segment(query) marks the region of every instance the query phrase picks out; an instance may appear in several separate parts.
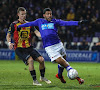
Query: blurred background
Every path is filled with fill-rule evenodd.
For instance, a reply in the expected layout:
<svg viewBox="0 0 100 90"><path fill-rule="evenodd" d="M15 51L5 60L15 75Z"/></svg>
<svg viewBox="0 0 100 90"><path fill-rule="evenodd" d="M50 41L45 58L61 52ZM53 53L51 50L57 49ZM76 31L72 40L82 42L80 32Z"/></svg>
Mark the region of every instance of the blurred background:
<svg viewBox="0 0 100 90"><path fill-rule="evenodd" d="M27 12L27 18L26 20L30 21L34 20L38 18L42 18L43 10L43 9L48 7L52 9L53 14L53 18L55 18L69 21L72 20L74 21L78 20L83 20L85 19L89 21L89 22L90 23L77 26L76 26L58 27L58 32L59 36L61 39L64 45L64 47L68 50L78 50L95 51L100 51L99 46L96 46L96 43L100 41L100 0L0 0L0 48L4 48L8 49L8 46L6 40L6 34L8 29L10 25L13 21L17 20L17 8L21 6L26 8ZM35 48L39 49L43 49L42 44L42 43L41 39L37 37L33 34L33 38L32 43L33 44Z"/></svg>
<svg viewBox="0 0 100 90"><path fill-rule="evenodd" d="M96 46L96 42L100 42L100 0L0 0L0 86L1 90L7 89L8 90L15 89L22 90L20 89L27 90L33 90L33 88L36 90L44 89L47 90L55 89L59 90L64 89L74 90L78 89L83 90L81 89L88 90L94 90L98 88L98 90L100 90L100 45ZM48 7L52 9L53 14L53 18L55 18L69 21L72 20L74 21L85 20L85 19L89 21L88 24L84 24L82 25L76 26L58 27L58 33L60 38L63 43L66 50L67 59L66 57L67 62L72 62L71 65L72 66L76 69L77 69L81 77L85 79L86 81L84 85L80 86L76 83L74 81L70 81L66 78L67 82L67 85L63 84L60 84L60 82L56 80L54 75L57 73L57 64L52 64L48 62L45 62L46 66L47 74L46 72L47 77L51 80L53 84L49 85L49 86L44 84L44 86L43 87L33 87L32 85L31 79L29 76L28 67L25 66L15 54L14 50L10 50L8 49L8 45L6 39L7 30L12 22L18 19L17 15L17 11L18 7L25 7L27 11L27 19L25 20L31 21L35 20L38 18L44 18L42 17L43 11L42 13L43 9ZM50 61L50 59L43 48L43 45L41 40L42 39L37 37L33 34L32 44L40 53L43 57L44 57L45 61ZM39 77L40 73L38 72L39 68L38 67L38 63L35 62L37 76ZM66 77L66 74L67 73L63 73L64 77ZM15 61L13 63L12 59L13 60ZM92 63L88 63L89 62L94 62ZM80 63L75 63L78 62ZM83 63L84 62L85 62L87 63Z"/></svg>

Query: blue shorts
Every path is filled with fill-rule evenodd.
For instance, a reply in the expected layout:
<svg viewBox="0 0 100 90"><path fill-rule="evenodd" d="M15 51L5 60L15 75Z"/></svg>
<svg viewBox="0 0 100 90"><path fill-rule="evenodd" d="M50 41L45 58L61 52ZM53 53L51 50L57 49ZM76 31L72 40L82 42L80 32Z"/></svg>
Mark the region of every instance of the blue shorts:
<svg viewBox="0 0 100 90"><path fill-rule="evenodd" d="M34 59L32 60L36 60L36 57L37 59L40 55L41 56L39 52L31 46L32 47L24 48L16 48L15 52L18 56L21 60L22 59L25 64L28 65L27 61L30 56Z"/></svg>

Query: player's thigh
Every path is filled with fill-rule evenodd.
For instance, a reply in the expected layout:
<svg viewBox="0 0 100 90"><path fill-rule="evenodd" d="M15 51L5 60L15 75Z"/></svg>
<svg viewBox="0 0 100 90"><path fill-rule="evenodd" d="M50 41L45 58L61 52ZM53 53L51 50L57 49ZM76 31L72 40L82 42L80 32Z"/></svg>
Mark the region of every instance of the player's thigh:
<svg viewBox="0 0 100 90"><path fill-rule="evenodd" d="M60 50L56 50L63 56L61 57L65 57L66 56L66 52L63 46Z"/></svg>
<svg viewBox="0 0 100 90"><path fill-rule="evenodd" d="M43 63L44 61L44 59L39 52L35 49L34 48L30 55L32 56L34 60L38 61L39 63Z"/></svg>
<svg viewBox="0 0 100 90"><path fill-rule="evenodd" d="M51 60L51 62L55 62L56 59L60 57L62 57L60 53L59 52L55 50L51 51L50 49L50 51L46 49L46 51L48 55Z"/></svg>
<svg viewBox="0 0 100 90"><path fill-rule="evenodd" d="M66 60L66 52L64 48L62 47L63 48L59 50L59 52L64 59Z"/></svg>
<svg viewBox="0 0 100 90"><path fill-rule="evenodd" d="M21 48L17 48L15 51L15 52L18 56L21 60L22 59L25 64L28 65L28 62L27 62L30 57L30 54L27 52L28 50Z"/></svg>
<svg viewBox="0 0 100 90"><path fill-rule="evenodd" d="M59 51L64 60L66 60L66 62L69 66L68 60L67 62L66 52L64 48L63 48Z"/></svg>
<svg viewBox="0 0 100 90"><path fill-rule="evenodd" d="M42 56L38 56L40 57L36 58L36 62L37 61L40 63L44 63L44 58Z"/></svg>
<svg viewBox="0 0 100 90"><path fill-rule="evenodd" d="M42 60L40 59L44 59L43 58L41 55L36 49L32 48L32 52L31 50L30 57L31 55L33 59L37 61Z"/></svg>
<svg viewBox="0 0 100 90"><path fill-rule="evenodd" d="M28 64L33 64L33 58L30 56L27 61Z"/></svg>

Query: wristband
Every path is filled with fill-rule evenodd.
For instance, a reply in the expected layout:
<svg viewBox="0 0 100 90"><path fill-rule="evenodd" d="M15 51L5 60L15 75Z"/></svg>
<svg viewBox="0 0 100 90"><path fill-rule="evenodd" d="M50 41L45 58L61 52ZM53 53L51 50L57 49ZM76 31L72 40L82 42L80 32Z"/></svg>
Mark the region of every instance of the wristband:
<svg viewBox="0 0 100 90"><path fill-rule="evenodd" d="M8 46L10 46L11 42L8 42Z"/></svg>

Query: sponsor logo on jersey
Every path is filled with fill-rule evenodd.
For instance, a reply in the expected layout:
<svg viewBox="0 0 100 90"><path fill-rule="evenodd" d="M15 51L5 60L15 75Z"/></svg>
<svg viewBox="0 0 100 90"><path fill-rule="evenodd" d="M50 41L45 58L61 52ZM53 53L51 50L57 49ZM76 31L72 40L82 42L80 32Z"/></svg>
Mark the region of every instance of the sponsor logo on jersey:
<svg viewBox="0 0 100 90"><path fill-rule="evenodd" d="M42 29L42 30L49 29L54 29L54 23L45 23L47 24L43 24L41 25Z"/></svg>

